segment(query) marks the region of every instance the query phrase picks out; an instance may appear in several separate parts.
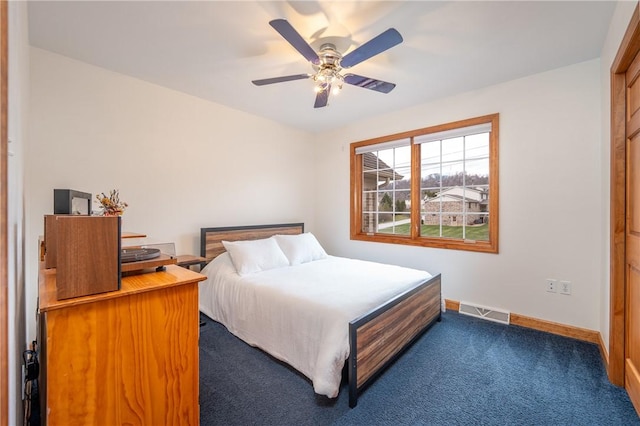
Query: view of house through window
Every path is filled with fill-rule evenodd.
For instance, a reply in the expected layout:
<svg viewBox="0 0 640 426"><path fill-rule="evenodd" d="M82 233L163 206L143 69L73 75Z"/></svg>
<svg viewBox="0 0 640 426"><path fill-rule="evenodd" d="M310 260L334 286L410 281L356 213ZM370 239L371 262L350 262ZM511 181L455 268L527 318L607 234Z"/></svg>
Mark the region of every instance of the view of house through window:
<svg viewBox="0 0 640 426"><path fill-rule="evenodd" d="M357 192L352 195L352 238L366 240L490 252L497 252L498 150L498 115L496 114L352 144L352 190Z"/></svg>
<svg viewBox="0 0 640 426"><path fill-rule="evenodd" d="M431 237L447 237L488 241L489 197L490 193L489 182L489 129L484 127L467 130L477 133L436 140L427 136L416 137L413 142L421 144L421 235Z"/></svg>
<svg viewBox="0 0 640 426"><path fill-rule="evenodd" d="M362 181L362 230L367 233L384 232L390 233L409 234L411 196L410 191L411 167L411 153L410 140L397 141L396 147L382 147L374 151L363 150L362 155L363 166Z"/></svg>

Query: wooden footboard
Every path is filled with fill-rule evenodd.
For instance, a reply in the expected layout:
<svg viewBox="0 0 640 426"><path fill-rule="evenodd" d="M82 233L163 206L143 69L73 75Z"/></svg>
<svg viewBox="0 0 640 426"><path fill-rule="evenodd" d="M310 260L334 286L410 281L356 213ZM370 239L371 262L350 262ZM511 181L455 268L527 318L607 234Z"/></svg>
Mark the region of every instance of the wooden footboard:
<svg viewBox="0 0 640 426"><path fill-rule="evenodd" d="M389 365L410 345L425 331L441 318L441 278L439 274L407 291L368 313L350 322L349 327L349 335L351 352L348 360L349 378L349 404L352 408L356 406L359 393Z"/></svg>

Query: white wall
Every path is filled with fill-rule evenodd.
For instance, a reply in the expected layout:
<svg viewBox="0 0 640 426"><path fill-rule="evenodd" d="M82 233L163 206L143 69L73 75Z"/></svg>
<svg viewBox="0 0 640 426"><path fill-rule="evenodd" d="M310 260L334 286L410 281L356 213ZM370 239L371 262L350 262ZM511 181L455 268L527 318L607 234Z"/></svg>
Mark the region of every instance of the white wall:
<svg viewBox="0 0 640 426"><path fill-rule="evenodd" d="M123 217L123 230L145 233L148 237L146 242L175 242L179 254L199 254L199 227L303 221L312 231L314 219L313 203L314 177L310 172L313 162L311 136L264 119L35 48L31 48L31 90L30 141L26 164L27 222L27 271L28 295L27 312L32 312L37 284L37 241L43 230L43 215L53 213L53 188L70 188L95 194L118 188L121 198L130 205Z"/></svg>
<svg viewBox="0 0 640 426"><path fill-rule="evenodd" d="M29 70L29 34L27 14L27 4L23 2L9 2L9 87L8 130L9 142L8 177L9 184L8 201L8 277L8 308L9 372L9 424L21 424L22 412L22 351L26 349L25 322L24 241L24 191L23 180L24 158L24 147L27 142L28 126Z"/></svg>
<svg viewBox="0 0 640 426"><path fill-rule="evenodd" d="M602 197L604 201L601 206L603 218L600 231L603 236L603 249L601 255L602 270L600 294L600 317L599 330L607 346L609 341L610 311L610 252L609 248L610 230L610 206L608 201L610 197L610 146L611 142L610 133L611 89L610 74L611 66L615 57L634 10L638 2L623 1L618 3L614 12L606 39L601 54L601 86L602 94L601 98L602 124L601 166Z"/></svg>
<svg viewBox="0 0 640 426"><path fill-rule="evenodd" d="M329 252L339 255L393 263L443 273L443 297L508 310L515 313L598 331L602 275L601 248L604 244L601 226L603 220L602 195L600 61L593 60L571 66L513 81L366 120L319 136L316 145L316 175L324 177L316 199L317 235ZM353 241L349 240L349 143L356 141L497 112L500 117L500 254L487 254ZM545 278L573 281L572 296L545 292Z"/></svg>
<svg viewBox="0 0 640 426"><path fill-rule="evenodd" d="M24 191L23 187L24 147L27 141L29 72L29 55L27 6L26 2L8 2L8 32L9 49L8 126L9 147L8 170L8 325L9 355L8 363L9 369L9 407L8 418L9 424L20 424L22 415L21 398L21 381L22 351L26 349L26 344L29 340L25 335L24 231Z"/></svg>

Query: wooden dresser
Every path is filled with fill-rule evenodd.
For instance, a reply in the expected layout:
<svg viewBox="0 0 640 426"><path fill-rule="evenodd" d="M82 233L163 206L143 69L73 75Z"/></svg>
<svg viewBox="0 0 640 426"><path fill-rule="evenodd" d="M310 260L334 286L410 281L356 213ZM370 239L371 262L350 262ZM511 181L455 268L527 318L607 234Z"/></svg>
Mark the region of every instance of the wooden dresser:
<svg viewBox="0 0 640 426"><path fill-rule="evenodd" d="M154 272L122 277L121 290L64 300L56 300L56 269L41 269L39 280L39 317L41 377L40 386L43 425L199 425L199 366L198 345L199 333L198 282L206 278L202 274L170 264L164 272Z"/></svg>

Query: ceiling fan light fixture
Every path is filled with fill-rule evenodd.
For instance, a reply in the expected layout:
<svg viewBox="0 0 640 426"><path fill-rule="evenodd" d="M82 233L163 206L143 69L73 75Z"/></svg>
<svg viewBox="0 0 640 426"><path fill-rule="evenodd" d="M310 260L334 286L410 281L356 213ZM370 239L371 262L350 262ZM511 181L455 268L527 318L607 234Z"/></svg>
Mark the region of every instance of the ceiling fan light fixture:
<svg viewBox="0 0 640 426"><path fill-rule="evenodd" d="M319 93L331 87L332 88L331 93L336 95L341 90L344 83L344 77L339 73L338 69L331 67L322 67L311 77L315 83L314 88L315 93Z"/></svg>
<svg viewBox="0 0 640 426"><path fill-rule="evenodd" d="M255 80L251 82L257 86L309 78L313 80L316 97L314 108L327 107L329 94L337 95L345 83L383 93L389 93L394 88L395 84L354 74L348 73L343 76L340 71L347 69L387 50L403 41L402 37L396 29L390 28L367 42L361 45L343 57L334 44L330 43L323 43L317 53L285 19L275 19L269 23L285 40L308 60L314 70L314 74L301 74Z"/></svg>
<svg viewBox="0 0 640 426"><path fill-rule="evenodd" d="M336 73L334 77L333 81L331 84L332 89L331 92L334 96L335 95L339 94L342 89L344 81L344 77L339 73Z"/></svg>

